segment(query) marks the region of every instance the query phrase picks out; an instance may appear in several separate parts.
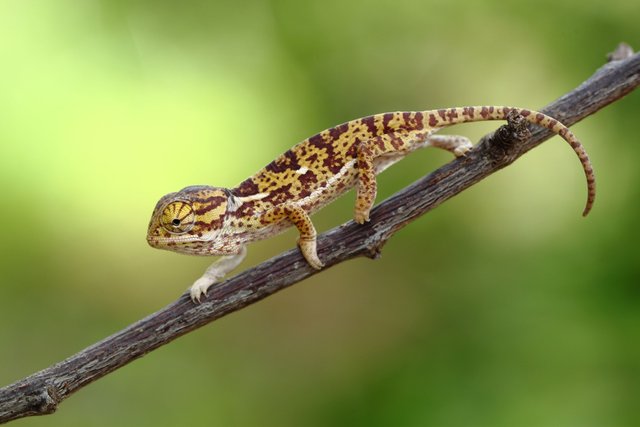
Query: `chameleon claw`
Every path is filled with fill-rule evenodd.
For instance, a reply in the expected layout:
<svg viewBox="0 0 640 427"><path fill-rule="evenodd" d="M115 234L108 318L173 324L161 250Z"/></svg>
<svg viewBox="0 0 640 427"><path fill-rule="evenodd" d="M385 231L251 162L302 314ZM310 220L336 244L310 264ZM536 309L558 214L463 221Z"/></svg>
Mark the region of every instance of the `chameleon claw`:
<svg viewBox="0 0 640 427"><path fill-rule="evenodd" d="M473 147L472 143L468 140L466 140L461 145L454 149L453 153L454 153L455 157L465 157L467 153L473 149Z"/></svg>
<svg viewBox="0 0 640 427"><path fill-rule="evenodd" d="M470 151L470 148L466 148L464 149L459 148L459 149L454 150L454 153L455 157L465 157L468 151Z"/></svg>
<svg viewBox="0 0 640 427"><path fill-rule="evenodd" d="M315 238L310 240L302 239L298 239L298 244L303 255L305 259L313 269L319 270L324 267L324 263L321 262L317 254L316 246L316 242Z"/></svg>
<svg viewBox="0 0 640 427"><path fill-rule="evenodd" d="M246 255L246 248L242 246L237 254L224 256L212 264L199 279L194 282L190 289L190 294L191 298L194 303L200 303L202 295L207 296L208 289L213 285L221 281L229 271L233 270L244 258Z"/></svg>
<svg viewBox="0 0 640 427"><path fill-rule="evenodd" d="M368 212L364 212L357 210L354 213L354 221L361 225L365 223L370 221L369 214Z"/></svg>
<svg viewBox="0 0 640 427"><path fill-rule="evenodd" d="M191 286L190 291L190 297L194 303L200 303L203 295L206 297L207 295L208 289L213 283L210 278L206 277L201 277Z"/></svg>
<svg viewBox="0 0 640 427"><path fill-rule="evenodd" d="M314 258L315 259L307 259L307 261L314 269L318 270L322 269L325 265L321 262L317 256L316 254Z"/></svg>

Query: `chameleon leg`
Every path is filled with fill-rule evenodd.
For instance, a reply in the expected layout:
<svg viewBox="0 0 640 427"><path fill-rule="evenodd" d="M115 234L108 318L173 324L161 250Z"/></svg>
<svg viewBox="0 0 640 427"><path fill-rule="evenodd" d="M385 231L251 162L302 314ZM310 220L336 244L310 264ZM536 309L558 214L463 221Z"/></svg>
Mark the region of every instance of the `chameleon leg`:
<svg viewBox="0 0 640 427"><path fill-rule="evenodd" d="M363 141L357 148L357 159L358 179L356 187L356 199L354 211L354 219L357 223L362 224L369 221L369 212L375 200L377 193L377 183L375 175L374 160L374 144L369 141Z"/></svg>
<svg viewBox="0 0 640 427"><path fill-rule="evenodd" d="M432 135L425 139L423 135L415 134L413 138L409 138L391 134L386 134L362 142L356 147L358 178L356 189L356 200L354 212L354 220L360 224L369 221L369 213L374 203L377 194L376 171L376 163L380 158L389 157L394 162L417 148L431 146L449 151L457 157L464 156L473 146L470 140L464 136L444 135Z"/></svg>
<svg viewBox="0 0 640 427"><path fill-rule="evenodd" d="M356 199L354 211L354 220L361 224L369 221L369 213L376 198L377 190L376 174L387 166L399 160L411 151L424 145L426 137L424 134L416 133L411 136L397 133L381 135L361 142L356 146L357 170L358 174L356 188ZM391 161L381 168L380 160L385 158Z"/></svg>
<svg viewBox="0 0 640 427"><path fill-rule="evenodd" d="M430 135L427 140L429 145L438 148L446 150L458 157L464 156L467 152L473 148L471 141L467 138L463 136L451 135Z"/></svg>
<svg viewBox="0 0 640 427"><path fill-rule="evenodd" d="M190 291L191 300L199 302L203 293L206 297L208 288L212 285L217 282L227 274L238 266L246 256L247 251L246 247L243 246L237 254L223 256L213 263L195 283L191 286Z"/></svg>
<svg viewBox="0 0 640 427"><path fill-rule="evenodd" d="M306 211L297 205L291 204L284 204L275 207L267 212L261 217L261 221L266 225L286 219L295 225L300 234L297 242L304 257L311 266L316 269L320 269L325 266L320 260L317 254L316 241L316 231L310 218Z"/></svg>

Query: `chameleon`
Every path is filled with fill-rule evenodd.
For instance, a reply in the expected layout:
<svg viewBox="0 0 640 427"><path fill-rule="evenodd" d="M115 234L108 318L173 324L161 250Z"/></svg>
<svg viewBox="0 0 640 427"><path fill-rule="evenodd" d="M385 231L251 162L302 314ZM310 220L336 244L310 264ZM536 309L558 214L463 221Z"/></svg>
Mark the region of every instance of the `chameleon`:
<svg viewBox="0 0 640 427"><path fill-rule="evenodd" d="M271 237L294 225L300 234L297 243L307 263L316 270L325 266L318 256L316 248L316 230L309 216L354 187L356 193L354 220L361 225L367 222L377 193L376 175L415 150L429 146L449 151L456 157L464 156L474 147L468 137L436 134L440 129L460 123L506 119L510 112L517 113L530 123L549 129L567 141L580 160L587 182L587 201L582 215L587 216L593 205L596 193L595 176L588 154L576 136L560 121L537 111L517 107L497 106L470 106L434 110L382 113L353 120L325 130L300 142L234 188L206 186L190 186L162 197L155 206L148 229L147 240L152 247L195 255L221 255L190 288L190 298L197 303L211 286L237 267L246 255L246 244Z"/></svg>

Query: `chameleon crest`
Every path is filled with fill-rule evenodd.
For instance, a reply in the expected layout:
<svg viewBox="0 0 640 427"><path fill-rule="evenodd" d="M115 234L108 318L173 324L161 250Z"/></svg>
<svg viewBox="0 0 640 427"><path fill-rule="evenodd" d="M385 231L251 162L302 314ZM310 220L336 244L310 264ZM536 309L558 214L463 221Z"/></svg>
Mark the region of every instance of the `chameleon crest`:
<svg viewBox="0 0 640 427"><path fill-rule="evenodd" d="M539 112L521 108L497 106L475 106L423 111L383 113L353 120L321 132L299 143L233 189L204 186L191 186L161 198L153 212L147 236L148 243L153 247L195 255L222 255L191 287L191 299L198 301L211 285L237 266L245 256L247 243L267 238L295 225L299 232L298 244L309 265L319 270L323 265L316 252L316 232L309 215L325 206L352 188L356 189L354 220L361 224L367 221L377 193L376 175L417 149L431 146L449 151L458 158L474 148L467 137L435 134L438 130L459 123L505 119L510 112L515 112L531 123L549 129L567 141L580 160L587 180L588 196L583 215L587 215L595 200L595 177L588 155L575 135L559 121Z"/></svg>

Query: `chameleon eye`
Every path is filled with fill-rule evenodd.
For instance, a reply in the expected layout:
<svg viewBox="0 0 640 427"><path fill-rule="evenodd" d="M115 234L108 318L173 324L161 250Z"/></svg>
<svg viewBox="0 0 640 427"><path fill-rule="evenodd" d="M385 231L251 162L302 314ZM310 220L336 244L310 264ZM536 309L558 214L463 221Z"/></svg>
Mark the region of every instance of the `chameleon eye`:
<svg viewBox="0 0 640 427"><path fill-rule="evenodd" d="M190 203L186 201L179 200L169 203L163 210L161 216L161 222L165 230L173 234L181 234L189 232L193 228L195 220L195 214Z"/></svg>

